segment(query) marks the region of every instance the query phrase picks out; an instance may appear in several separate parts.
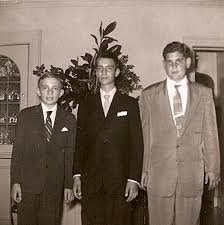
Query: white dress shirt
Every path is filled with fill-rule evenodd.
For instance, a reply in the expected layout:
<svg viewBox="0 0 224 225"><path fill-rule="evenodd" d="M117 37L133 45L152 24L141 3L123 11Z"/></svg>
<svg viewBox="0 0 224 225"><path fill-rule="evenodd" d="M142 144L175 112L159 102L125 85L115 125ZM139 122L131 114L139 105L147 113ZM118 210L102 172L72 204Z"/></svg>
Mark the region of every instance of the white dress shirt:
<svg viewBox="0 0 224 225"><path fill-rule="evenodd" d="M180 94L181 98L183 111L182 115L183 115L185 114L187 104L188 96L188 80L185 75L185 77L180 82L176 82L172 80L168 77L167 78L167 88L169 100L171 109L174 122L175 124L176 122L174 114L173 104L173 100L176 90L174 86L176 85L180 85L180 87L178 87L178 90ZM181 116L181 114L179 114L178 117Z"/></svg>
<svg viewBox="0 0 224 225"><path fill-rule="evenodd" d="M104 90L100 89L100 93L102 105L103 106L105 102L105 98L104 97L105 95L109 95L110 96L108 100L109 100L110 104L111 104L112 101L115 93L116 93L116 89L117 90L115 86L110 92L106 93Z"/></svg>
<svg viewBox="0 0 224 225"><path fill-rule="evenodd" d="M53 108L49 109L46 107L47 106L43 104L45 103L41 103L42 109L43 111L44 121L46 124L47 112L48 111L52 111L51 115L50 116L52 123L52 128L54 127L55 117L56 119L57 104L55 104L55 106Z"/></svg>

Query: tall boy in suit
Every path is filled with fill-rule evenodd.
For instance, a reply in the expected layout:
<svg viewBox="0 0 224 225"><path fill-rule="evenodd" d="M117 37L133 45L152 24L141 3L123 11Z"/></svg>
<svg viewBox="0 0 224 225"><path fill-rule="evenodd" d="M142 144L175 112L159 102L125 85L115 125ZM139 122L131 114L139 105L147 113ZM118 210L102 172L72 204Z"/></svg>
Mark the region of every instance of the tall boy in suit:
<svg viewBox="0 0 224 225"><path fill-rule="evenodd" d="M110 54L106 54L98 57L96 61L96 74L100 85L100 89L98 93L88 95L84 101L80 104L77 119L77 147L75 153L74 175L75 174L73 190L75 197L82 200L82 225L130 225L130 202L138 195L138 182L140 182L142 167L143 145L142 131L138 104L137 100L117 90L115 84L115 78L119 75L120 71L117 58Z"/></svg>
<svg viewBox="0 0 224 225"><path fill-rule="evenodd" d="M167 76L166 80L152 85L143 90L140 99L140 108L142 120L144 143L144 152L142 184L147 190L148 195L149 209L150 225L198 225L201 206L201 198L203 191L204 173L205 171L205 182L208 183L210 189L214 188L219 182L220 164L220 159L216 117L213 99L212 90L197 83L190 82L187 78L187 70L190 66L191 62L191 52L188 46L179 42L171 42L163 50L164 66Z"/></svg>
<svg viewBox="0 0 224 225"><path fill-rule="evenodd" d="M40 98L41 104L27 108L21 111L19 115L16 132L15 141L12 154L11 169L12 197L18 204L18 225L59 225L61 211L63 204L63 194L64 200L67 204L74 198L72 190L73 184L72 176L73 174L73 157L75 147L76 123L75 117L70 113L63 111L57 104L57 99L63 95L63 80L49 72L45 72L39 79L37 92Z"/></svg>

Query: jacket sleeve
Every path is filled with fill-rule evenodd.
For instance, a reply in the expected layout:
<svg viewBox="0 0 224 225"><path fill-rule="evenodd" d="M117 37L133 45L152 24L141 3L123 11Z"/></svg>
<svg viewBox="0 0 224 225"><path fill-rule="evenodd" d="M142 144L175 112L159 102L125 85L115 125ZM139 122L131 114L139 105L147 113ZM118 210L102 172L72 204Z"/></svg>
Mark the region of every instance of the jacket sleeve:
<svg viewBox="0 0 224 225"><path fill-rule="evenodd" d="M12 185L16 183L22 184L21 183L21 167L23 164L23 154L25 150L25 133L26 133L24 124L25 118L26 117L24 111L21 111L18 117L17 125L16 126L15 139L13 145L11 163L10 173L11 177L11 183Z"/></svg>
<svg viewBox="0 0 224 225"><path fill-rule="evenodd" d="M70 114L71 115L67 116L67 125L69 129L68 130L67 144L67 148L65 154L65 180L64 184L65 188L72 189L73 183L73 178L72 180L73 172L73 166L74 154L76 143L76 120L74 115Z"/></svg>
<svg viewBox="0 0 224 225"><path fill-rule="evenodd" d="M129 137L131 152L130 150L129 161L129 177L127 178L134 180L140 183L142 171L143 150L143 139L141 122L139 108L138 102L135 98L131 103L130 105L131 109L129 111Z"/></svg>
<svg viewBox="0 0 224 225"><path fill-rule="evenodd" d="M140 104L140 111L141 119L143 134L144 146L143 165L143 172L149 172L149 166L151 154L150 141L150 114L149 110L150 104L150 100L149 102L150 97L148 95L147 97L144 91L143 91L140 97L139 106Z"/></svg>
<svg viewBox="0 0 224 225"><path fill-rule="evenodd" d="M80 103L78 107L77 120L77 130L76 141L76 145L74 157L74 169L73 173L74 175L83 173L82 172L82 170L83 164L85 151L87 142L86 127L86 115L87 117L86 108L86 104L88 104L84 101Z"/></svg>
<svg viewBox="0 0 224 225"><path fill-rule="evenodd" d="M205 172L209 172L220 173L220 157L219 144L217 126L216 116L214 102L212 92L210 88L208 93L207 96L205 104L203 126L203 151L205 163Z"/></svg>

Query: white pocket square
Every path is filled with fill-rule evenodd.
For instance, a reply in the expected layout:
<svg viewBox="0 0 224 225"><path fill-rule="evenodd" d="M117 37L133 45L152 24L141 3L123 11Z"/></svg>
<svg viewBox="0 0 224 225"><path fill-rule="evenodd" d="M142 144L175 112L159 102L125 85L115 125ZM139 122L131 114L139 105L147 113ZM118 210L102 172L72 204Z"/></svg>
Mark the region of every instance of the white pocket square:
<svg viewBox="0 0 224 225"><path fill-rule="evenodd" d="M63 127L61 131L62 132L68 131L69 130L65 127Z"/></svg>
<svg viewBox="0 0 224 225"><path fill-rule="evenodd" d="M117 117L126 116L127 115L127 111L122 111L117 113Z"/></svg>

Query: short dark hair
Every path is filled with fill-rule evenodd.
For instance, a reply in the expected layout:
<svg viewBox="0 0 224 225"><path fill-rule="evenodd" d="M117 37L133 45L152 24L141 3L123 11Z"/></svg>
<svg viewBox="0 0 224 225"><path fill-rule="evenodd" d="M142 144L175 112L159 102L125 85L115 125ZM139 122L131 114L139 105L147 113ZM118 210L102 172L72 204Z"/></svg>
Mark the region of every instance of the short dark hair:
<svg viewBox="0 0 224 225"><path fill-rule="evenodd" d="M116 68L119 68L120 67L120 63L118 57L114 54L110 52L102 52L104 53L99 53L97 57L96 56L95 66L97 66L97 61L101 58L107 58L112 59L115 63Z"/></svg>
<svg viewBox="0 0 224 225"><path fill-rule="evenodd" d="M168 53L172 53L176 51L177 51L183 54L184 57L187 58L192 57L192 53L190 48L184 43L181 43L177 41L173 41L175 42L172 42L166 45L163 51L163 57L165 61L166 59L166 57Z"/></svg>
<svg viewBox="0 0 224 225"><path fill-rule="evenodd" d="M64 81L60 76L53 73L49 71L46 71L39 77L38 82L38 87L40 87L40 82L46 78L54 78L58 80L61 85L61 87L62 89L64 85Z"/></svg>

